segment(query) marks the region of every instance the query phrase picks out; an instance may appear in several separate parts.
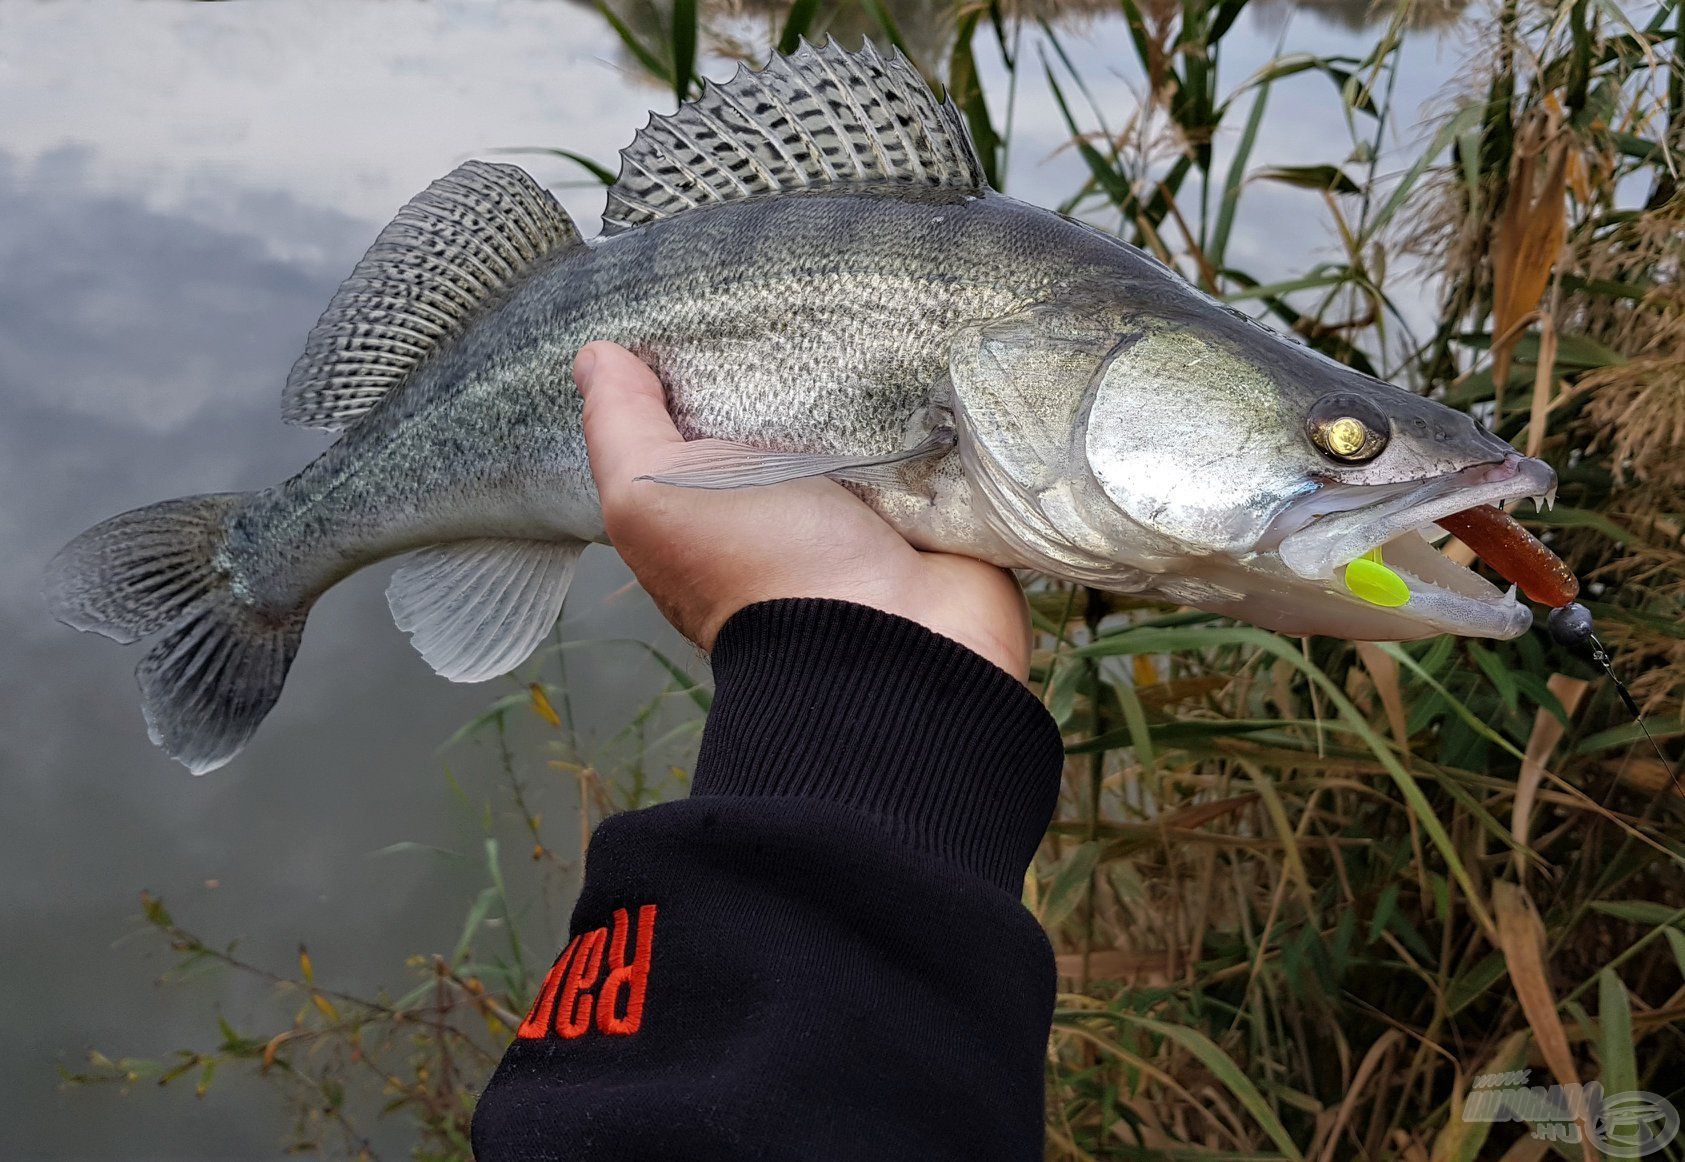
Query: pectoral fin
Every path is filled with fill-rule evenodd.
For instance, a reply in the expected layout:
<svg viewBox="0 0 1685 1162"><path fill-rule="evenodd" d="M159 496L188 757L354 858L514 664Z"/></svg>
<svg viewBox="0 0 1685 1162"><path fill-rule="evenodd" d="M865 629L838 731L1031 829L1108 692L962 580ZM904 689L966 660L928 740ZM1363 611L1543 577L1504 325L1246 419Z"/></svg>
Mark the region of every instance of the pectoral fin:
<svg viewBox="0 0 1685 1162"><path fill-rule="evenodd" d="M954 447L955 436L951 427L937 427L914 447L886 455L864 456L769 451L725 440L701 439L674 446L667 464L659 471L639 478L679 487L721 490L770 485L823 475L840 481L885 486L898 482L900 465L945 454Z"/></svg>

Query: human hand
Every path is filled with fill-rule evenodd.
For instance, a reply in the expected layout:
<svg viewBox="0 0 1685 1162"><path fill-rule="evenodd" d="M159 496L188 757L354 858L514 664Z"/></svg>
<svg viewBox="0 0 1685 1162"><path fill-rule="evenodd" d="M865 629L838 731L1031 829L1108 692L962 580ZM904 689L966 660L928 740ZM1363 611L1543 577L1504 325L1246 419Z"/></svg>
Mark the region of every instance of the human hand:
<svg viewBox="0 0 1685 1162"><path fill-rule="evenodd" d="M584 399L584 429L608 537L664 615L686 637L708 651L721 625L740 608L765 600L796 597L832 598L866 605L908 618L977 652L1023 682L1027 678L1030 648L1029 612L1017 582L1007 571L965 556L916 550L855 495L834 481L818 478L726 491L686 489L637 478L664 467L664 448L683 441L667 411L663 387L650 369L628 351L609 342L585 346L574 364L574 377Z"/></svg>

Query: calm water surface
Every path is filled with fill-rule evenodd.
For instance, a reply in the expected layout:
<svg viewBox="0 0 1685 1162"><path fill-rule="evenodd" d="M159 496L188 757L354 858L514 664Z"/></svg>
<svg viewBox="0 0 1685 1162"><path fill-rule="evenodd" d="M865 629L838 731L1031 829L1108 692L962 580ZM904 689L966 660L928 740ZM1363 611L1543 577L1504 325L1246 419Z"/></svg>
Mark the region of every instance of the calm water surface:
<svg viewBox="0 0 1685 1162"><path fill-rule="evenodd" d="M182 1090L60 1091L55 1070L90 1048L145 1057L212 1042L217 1011L239 1025L267 1010L262 992L221 977L182 990L152 984L169 961L153 939L134 936L138 890L161 894L184 925L284 971L307 938L321 975L352 991L402 986L406 954L449 950L480 878L481 821L449 787L447 764L474 804L495 796L496 764L482 747L439 752L440 743L510 685L460 688L434 678L389 621L382 593L388 568L373 569L336 589L317 608L285 696L252 746L229 767L197 780L146 743L131 673L140 652L61 628L43 613L35 585L42 563L68 537L113 512L179 494L260 487L288 476L324 446L323 438L279 423L278 391L307 331L339 281L401 202L464 159L501 147L559 144L608 161L664 95L625 69L617 43L588 10L565 2L490 3L37 4L11 0L0 11L0 561L0 780L0 904L4 914L0 1158L275 1158L287 1125L271 1093L229 1077L201 1102ZM588 553L561 631L566 639L636 638L688 657L608 551ZM568 666L586 750L607 741L662 683L647 658L610 645L571 649ZM1283 86L1255 157L1277 164L1338 160L1345 130L1325 82ZM1009 187L1030 200L1055 201L1081 181L1050 98L1026 83ZM1273 226L1236 238L1235 261L1264 278L1328 240L1283 227L1315 211L1305 192L1260 185L1251 221ZM1238 81L1281 46L1318 53L1359 49L1342 23L1268 7L1225 65ZM1119 120L1132 102L1115 21L1088 18L1070 36L1076 61ZM529 164L591 234L603 199L563 162L535 157ZM1421 36L1405 82L1413 109L1446 71L1455 47ZM403 841L463 854L375 854ZM405 1157L403 1127L394 1123L376 1143ZM526 848L502 820L516 877ZM558 787L547 806L566 813L572 800Z"/></svg>

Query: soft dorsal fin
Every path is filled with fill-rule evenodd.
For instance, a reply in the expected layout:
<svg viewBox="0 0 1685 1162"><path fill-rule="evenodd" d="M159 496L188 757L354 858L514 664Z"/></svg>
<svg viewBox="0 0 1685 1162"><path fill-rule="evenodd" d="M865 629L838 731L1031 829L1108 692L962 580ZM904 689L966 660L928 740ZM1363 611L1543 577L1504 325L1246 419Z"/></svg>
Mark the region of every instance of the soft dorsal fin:
<svg viewBox="0 0 1685 1162"><path fill-rule="evenodd" d="M581 242L579 234L556 200L519 167L471 160L435 182L403 207L340 287L310 335L283 391L283 419L297 425L340 431L363 415L528 273L547 254Z"/></svg>
<svg viewBox="0 0 1685 1162"><path fill-rule="evenodd" d="M916 71L898 50L885 59L868 41L858 53L847 53L833 41L818 49L805 43L791 56L777 56L759 73L742 68L726 84L704 83L703 94L667 116L655 116L622 153L622 168L603 213L605 236L696 207L768 195L849 187L893 185L983 191L985 178L962 117L951 101L939 103Z"/></svg>

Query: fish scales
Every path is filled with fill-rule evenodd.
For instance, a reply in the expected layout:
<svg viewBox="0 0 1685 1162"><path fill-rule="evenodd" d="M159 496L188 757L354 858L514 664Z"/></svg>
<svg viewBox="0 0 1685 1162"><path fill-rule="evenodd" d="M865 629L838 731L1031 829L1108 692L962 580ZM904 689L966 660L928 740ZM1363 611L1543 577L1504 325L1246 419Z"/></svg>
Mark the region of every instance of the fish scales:
<svg viewBox="0 0 1685 1162"><path fill-rule="evenodd" d="M375 561L407 554L387 591L395 622L440 675L482 681L519 666L554 625L583 545L604 539L570 364L588 341L615 340L643 358L662 380L682 442L649 487L752 487L823 475L850 486L911 542L1108 589L1147 594L1284 631L1391 640L1442 632L1504 638L1528 629L1528 609L1436 551L1417 531L1474 506L1554 493L1554 475L1455 411L1332 362L1198 293L1161 264L1106 233L988 190L958 110L935 99L903 57L831 45L775 58L762 73L744 72L640 130L609 193L602 236L587 244L550 195L516 167L469 161L406 204L335 294L286 383L283 418L338 433L337 440L288 482L254 492L184 497L113 517L73 540L48 566L47 598L61 621L126 642L157 638L137 669L151 737L196 772L222 765L245 744L278 697L312 603L338 580ZM1550 553L1524 533L1493 544L1534 568ZM1348 584L1347 567L1358 560L1375 585Z"/></svg>
<svg viewBox="0 0 1685 1162"><path fill-rule="evenodd" d="M947 346L963 324L1013 313L1085 267L1130 254L1062 231L1057 217L1007 199L909 200L881 197L793 197L719 206L651 224L636 233L558 255L463 336L459 346L392 393L302 473L272 491L243 518L245 550L232 559L243 576L289 579L289 589L266 592L267 601L285 608L371 560L475 532L521 537L561 534L598 542L603 538L570 369L574 354L591 339L612 339L646 358L668 388L674 420L686 438L715 437L779 450L862 455L901 448L909 418L930 403L947 370ZM906 510L906 499L871 491L890 515ZM927 548L976 549L979 540L962 536Z"/></svg>

